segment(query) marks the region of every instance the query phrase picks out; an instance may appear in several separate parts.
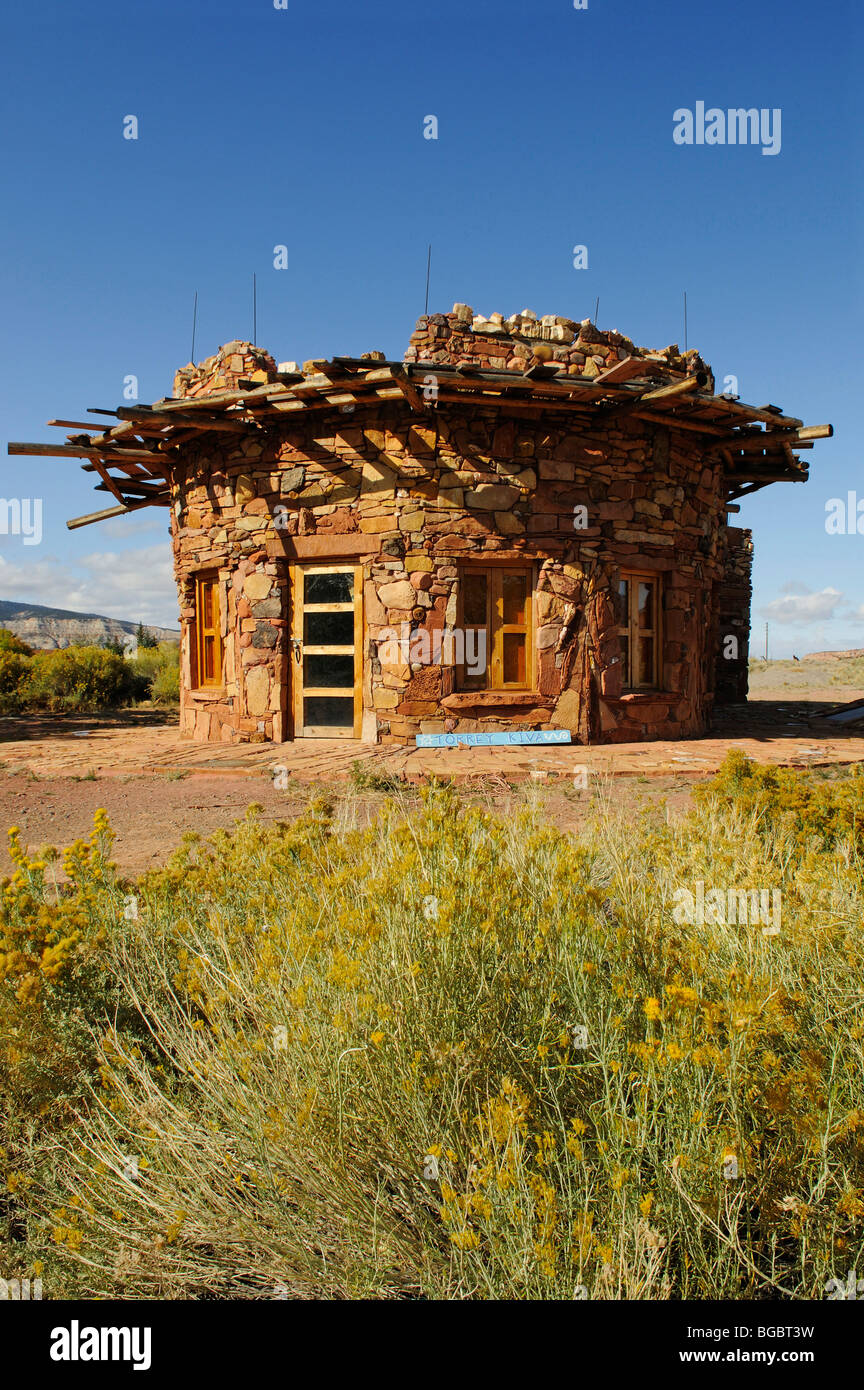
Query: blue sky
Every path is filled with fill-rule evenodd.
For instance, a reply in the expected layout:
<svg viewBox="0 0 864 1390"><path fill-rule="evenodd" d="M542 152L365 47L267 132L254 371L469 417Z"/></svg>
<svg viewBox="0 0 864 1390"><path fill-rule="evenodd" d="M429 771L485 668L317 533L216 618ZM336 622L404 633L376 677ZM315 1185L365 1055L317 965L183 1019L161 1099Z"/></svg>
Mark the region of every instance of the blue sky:
<svg viewBox="0 0 864 1390"><path fill-rule="evenodd" d="M45 1L7 14L2 23L5 215L0 226L3 322L0 400L3 495L45 499L42 543L0 535L0 596L173 625L177 620L165 512L153 509L70 533L64 520L110 503L72 461L5 457L5 441L57 438L43 421L122 403L123 377L135 374L143 402L170 393L174 369L189 360L193 294L199 294L196 358L236 337L251 338L251 276L258 278L258 342L281 360L380 350L400 358L423 302L427 242L433 245L430 310L465 301L481 312L593 315L648 347L683 341L682 296L688 294L689 339L722 377L735 374L743 401L779 404L808 423L833 422L836 437L810 450L811 482L767 488L741 509L756 538L754 645L761 650L767 616L774 655L864 644L864 535L826 535L825 502L864 485L853 418L860 392L862 21L853 1L759 0L684 7L669 0L592 0L578 12L570 0L443 0L425 7L388 0L275 7L271 0L190 4ZM782 110L782 151L766 157L758 146L680 146L673 143L673 112L702 101L709 107ZM575 244L588 246L589 269L572 268ZM124 116L138 117L138 140L123 139ZM438 140L423 139L424 116L438 117ZM272 268L276 244L288 246L288 269Z"/></svg>

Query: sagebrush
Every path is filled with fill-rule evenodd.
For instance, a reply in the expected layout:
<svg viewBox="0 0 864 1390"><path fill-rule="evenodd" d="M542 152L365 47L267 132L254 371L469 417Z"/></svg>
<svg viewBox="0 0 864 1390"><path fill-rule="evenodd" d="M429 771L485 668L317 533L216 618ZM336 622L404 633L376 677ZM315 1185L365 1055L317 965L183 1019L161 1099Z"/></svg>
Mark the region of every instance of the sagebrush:
<svg viewBox="0 0 864 1390"><path fill-rule="evenodd" d="M91 840L67 853L68 888L56 886L48 860L29 860L15 841L18 871L4 889L0 957L7 1205L18 1231L8 1258L75 1297L331 1297L744 1299L822 1297L827 1280L861 1263L864 1228L861 874L858 835L864 780L856 775L822 786L814 831L803 773L772 783L734 757L686 819L615 820L604 808L578 841L543 826L541 794L517 816L499 817L435 786L416 804L389 801L371 828L336 834L329 806L319 799L293 824L264 825L253 807L245 821L205 842L191 834L166 868L124 885L110 865L110 828L101 817ZM784 897L781 933L769 936L757 925L677 924L671 909L674 891L697 880L738 888L777 887Z"/></svg>

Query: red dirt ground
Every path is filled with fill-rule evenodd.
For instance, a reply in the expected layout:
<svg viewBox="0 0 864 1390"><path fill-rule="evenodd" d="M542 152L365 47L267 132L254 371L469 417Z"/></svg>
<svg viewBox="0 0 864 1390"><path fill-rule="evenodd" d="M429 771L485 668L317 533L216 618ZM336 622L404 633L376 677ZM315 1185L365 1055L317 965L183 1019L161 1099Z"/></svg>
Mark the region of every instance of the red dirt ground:
<svg viewBox="0 0 864 1390"><path fill-rule="evenodd" d="M399 795L413 797L430 775L455 778L467 794L504 813L528 795L541 796L547 820L563 829L575 828L600 797L632 816L641 806L663 800L674 813L687 808L693 784L714 773L730 747L740 747L759 761L779 765L831 767L864 760L864 736L823 724L819 716L848 692L807 692L806 703L777 692L784 704L760 700L727 712L710 737L701 740L627 745L436 749L388 748L331 740L237 746L193 744L178 737L176 716L143 709L106 716L47 716L0 719L0 830L17 824L30 851L48 843L60 848L91 832L95 809L105 807L117 836L115 858L124 873L133 875L164 862L188 829L207 835L240 819L251 802L259 802L267 821L295 817L316 790L325 790L336 802L337 823L346 827L365 823L381 803L385 792L358 786L356 772L397 780ZM588 768L588 790L576 790L573 775L575 766ZM279 765L290 773L284 791L274 784L273 769ZM5 844L0 845L0 873L10 869Z"/></svg>

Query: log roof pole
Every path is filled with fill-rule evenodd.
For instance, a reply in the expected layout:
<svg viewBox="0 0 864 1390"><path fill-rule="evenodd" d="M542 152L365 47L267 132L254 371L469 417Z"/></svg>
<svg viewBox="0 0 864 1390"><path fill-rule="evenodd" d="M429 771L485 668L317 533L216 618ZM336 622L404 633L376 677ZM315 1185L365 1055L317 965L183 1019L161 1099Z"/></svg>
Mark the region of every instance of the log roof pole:
<svg viewBox="0 0 864 1390"><path fill-rule="evenodd" d="M417 378L431 372L437 378L439 403L537 416L547 412L571 416L582 428L593 416L604 423L622 415L701 437L721 458L731 488L750 483L745 491L730 491L730 497L744 496L772 481L799 481L807 478L807 469L791 450L812 448L814 441L833 436L831 424L808 426L773 405L751 406L723 395L705 394L710 378L701 369L684 376L653 357L632 356L592 378L580 379L556 370L554 362L535 361L527 370L424 361L402 362L345 358L317 361L305 375L287 371L262 384L243 381L237 388L109 409L88 407L87 413L108 417L117 423L97 434L96 427L74 420L52 419L49 425L87 433L70 434L65 445L14 442L7 445L9 455L83 458L85 470L99 473L100 488L109 490L121 506L68 522L71 528L146 505L163 505L170 500L167 485L172 465L181 458L181 445L210 431L229 435L254 434L265 422L293 412L327 412L347 403L359 409L401 398L414 414L428 411ZM111 468L125 472L126 478L112 477ZM152 486L154 491L142 500L140 493Z"/></svg>

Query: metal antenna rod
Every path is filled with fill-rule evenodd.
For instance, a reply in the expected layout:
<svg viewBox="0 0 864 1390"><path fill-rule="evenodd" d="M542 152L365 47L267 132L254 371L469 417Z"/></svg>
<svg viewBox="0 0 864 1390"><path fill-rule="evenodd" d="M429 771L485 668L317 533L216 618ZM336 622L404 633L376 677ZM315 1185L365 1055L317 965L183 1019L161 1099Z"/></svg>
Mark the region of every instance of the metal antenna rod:
<svg viewBox="0 0 864 1390"><path fill-rule="evenodd" d="M687 304L687 294L685 290L684 295L684 341L685 353L688 349L688 327Z"/></svg>
<svg viewBox="0 0 864 1390"><path fill-rule="evenodd" d="M257 281L255 273L253 273L253 339L252 337L253 344L257 345Z"/></svg>
<svg viewBox="0 0 864 1390"><path fill-rule="evenodd" d="M190 361L194 364L195 356L195 343L197 320L197 314L198 292L196 291L194 295L193 314L192 341Z"/></svg>
<svg viewBox="0 0 864 1390"><path fill-rule="evenodd" d="M596 329L599 310L599 295L595 302L595 306L594 325Z"/></svg>
<svg viewBox="0 0 864 1390"><path fill-rule="evenodd" d="M428 314L429 292L431 264L431 242L428 246L427 260L426 289L424 314Z"/></svg>

